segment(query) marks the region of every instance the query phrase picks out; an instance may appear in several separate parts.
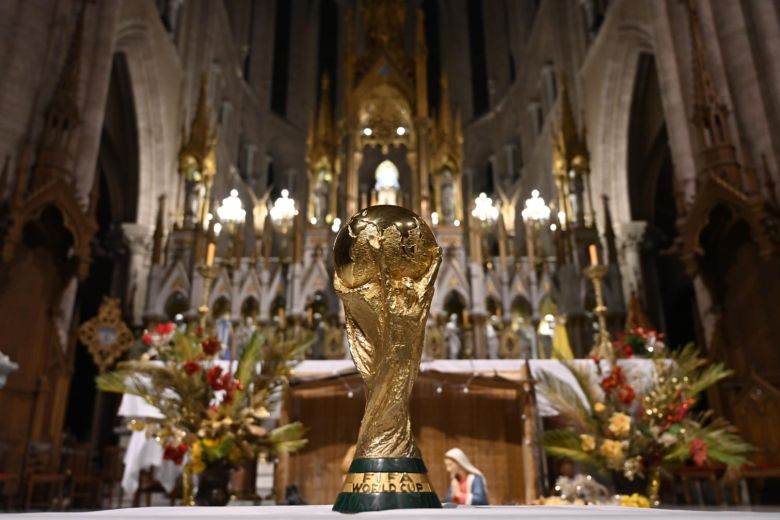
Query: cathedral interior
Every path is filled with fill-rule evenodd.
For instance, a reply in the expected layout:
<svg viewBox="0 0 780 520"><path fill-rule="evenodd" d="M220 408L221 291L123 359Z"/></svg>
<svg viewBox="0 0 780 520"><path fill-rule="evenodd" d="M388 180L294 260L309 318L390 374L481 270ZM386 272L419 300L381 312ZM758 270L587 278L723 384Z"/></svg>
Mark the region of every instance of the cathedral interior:
<svg viewBox="0 0 780 520"><path fill-rule="evenodd" d="M0 379L0 489L0 507L29 507L32 467L63 473L68 454L81 446L96 482L118 483L126 424L116 413L122 397L97 391L94 378L120 359L137 358L144 329L169 321L182 326L197 320L202 307L223 343L259 330L283 336L312 335L306 361L349 361L344 309L333 287L333 243L338 231L361 207L403 205L429 223L443 252L427 323L423 361L587 358L601 329L617 334L629 324L655 328L672 349L694 342L709 360L721 362L734 373L706 394L706 405L733 423L755 448L753 473L743 481L741 495L757 503L777 503L780 475L780 323L772 317L780 306L780 6L773 0L180 0L0 0ZM123 352L94 352L79 333L83 323L98 315L107 296L118 301L116 313L132 334ZM595 280L590 264L606 266ZM699 492L703 503L716 495Z"/></svg>

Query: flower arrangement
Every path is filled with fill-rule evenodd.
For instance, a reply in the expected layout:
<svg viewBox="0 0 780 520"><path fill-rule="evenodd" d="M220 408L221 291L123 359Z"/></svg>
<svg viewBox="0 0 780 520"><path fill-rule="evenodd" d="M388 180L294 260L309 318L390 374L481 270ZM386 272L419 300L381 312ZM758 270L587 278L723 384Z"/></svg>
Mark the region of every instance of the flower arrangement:
<svg viewBox="0 0 780 520"><path fill-rule="evenodd" d="M670 351L664 345L662 335L653 330L634 327L622 338L613 343L613 355L606 361L594 356L592 364L563 363L575 378L585 402L570 385L546 372L539 376L540 389L558 411L564 427L544 432L542 439L546 450L551 455L580 461L603 473L616 471L632 482L638 476L646 478L657 488L648 492L652 502L657 502L658 470L665 465L690 461L699 466L714 462L724 464L732 468L748 463L751 446L742 440L731 425L721 418L714 418L710 411L700 412L694 409L703 391L732 374L721 363L708 364L691 344L677 351ZM649 384L641 385L620 360L632 358L638 351L654 362L654 373Z"/></svg>
<svg viewBox="0 0 780 520"><path fill-rule="evenodd" d="M307 338L269 343L260 335L254 334L245 346L233 372L233 359L225 369L216 359L224 347L216 337L204 334L200 328L179 333L173 323L163 323L144 333L141 340L147 349L139 359L120 363L115 371L97 376L97 386L104 391L137 395L159 410L165 418L159 423L139 424L164 446L163 458L182 465L188 453L192 472L201 472L209 465L224 461L233 464L265 454L294 451L305 445L304 429L301 423L293 423L269 430L264 426L275 390L287 382L293 360L298 359L311 342Z"/></svg>

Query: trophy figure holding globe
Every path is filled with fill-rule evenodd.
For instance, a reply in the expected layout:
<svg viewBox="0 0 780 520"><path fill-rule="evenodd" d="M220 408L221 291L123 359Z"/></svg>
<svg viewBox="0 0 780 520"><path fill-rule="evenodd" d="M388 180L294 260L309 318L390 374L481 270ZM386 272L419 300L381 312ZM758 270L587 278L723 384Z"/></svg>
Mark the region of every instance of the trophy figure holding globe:
<svg viewBox="0 0 780 520"><path fill-rule="evenodd" d="M429 226L415 213L397 206L379 205L360 210L340 231L334 243L335 288L344 303L347 333L353 360L364 381L366 390L366 407L359 432L355 455L333 509L342 512L355 512L402 508L440 508L441 504L427 477L427 470L412 435L409 411L409 399L418 373L424 342L425 328L441 257L441 250Z"/></svg>

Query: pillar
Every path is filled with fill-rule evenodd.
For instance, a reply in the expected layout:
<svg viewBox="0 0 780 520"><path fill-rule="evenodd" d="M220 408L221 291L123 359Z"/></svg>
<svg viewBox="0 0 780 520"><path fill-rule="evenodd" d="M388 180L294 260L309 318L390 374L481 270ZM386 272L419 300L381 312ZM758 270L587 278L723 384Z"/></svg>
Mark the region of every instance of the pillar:
<svg viewBox="0 0 780 520"><path fill-rule="evenodd" d="M144 307L146 302L147 282L151 265L151 250L153 234L153 228L142 224L130 223L122 223L122 230L128 244L130 253L128 273L128 285L126 289L126 297L130 299L129 306L132 313L132 326L142 326L143 320Z"/></svg>

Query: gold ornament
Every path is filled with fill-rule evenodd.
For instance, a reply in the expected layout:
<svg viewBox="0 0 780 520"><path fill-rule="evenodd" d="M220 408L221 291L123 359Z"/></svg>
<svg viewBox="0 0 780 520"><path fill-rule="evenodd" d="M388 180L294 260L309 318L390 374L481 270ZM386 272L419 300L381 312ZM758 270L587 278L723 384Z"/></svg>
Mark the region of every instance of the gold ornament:
<svg viewBox="0 0 780 520"><path fill-rule="evenodd" d="M95 364L99 367L100 374L104 372L126 351L132 346L133 338L131 331L121 319L121 312L118 299L108 297L104 297L103 301L96 317L91 318L82 324L79 329L79 340L87 346Z"/></svg>
<svg viewBox="0 0 780 520"><path fill-rule="evenodd" d="M350 468L350 474L381 473L420 473L427 483L426 470L412 435L409 411L409 400L419 369L424 343L425 328L441 258L441 249L428 225L414 213L400 206L371 206L356 213L337 235L334 247L335 276L333 285L344 303L347 333L353 360L364 381L366 390L366 406L357 441L355 457ZM436 495L426 486L423 492L391 493L381 491L379 499L357 487L354 491L341 491L333 510L347 512L410 507L441 507Z"/></svg>
<svg viewBox="0 0 780 520"><path fill-rule="evenodd" d="M433 293L435 279L441 260L441 250L427 224L409 210L396 206L373 206L357 213L339 233L334 246L335 288L344 302L348 338L353 359L366 384L367 404L358 439L356 458L419 457L419 452L412 438L408 402L419 368L423 345L425 326Z"/></svg>

